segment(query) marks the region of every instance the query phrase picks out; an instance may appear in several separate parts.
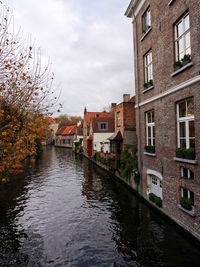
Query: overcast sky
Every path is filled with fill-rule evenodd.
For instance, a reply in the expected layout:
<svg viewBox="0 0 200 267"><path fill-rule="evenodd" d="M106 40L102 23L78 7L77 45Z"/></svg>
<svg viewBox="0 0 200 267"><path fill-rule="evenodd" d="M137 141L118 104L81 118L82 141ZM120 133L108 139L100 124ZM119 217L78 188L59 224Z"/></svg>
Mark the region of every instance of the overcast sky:
<svg viewBox="0 0 200 267"><path fill-rule="evenodd" d="M53 64L52 68L56 78L55 85L59 84L62 89L60 100L64 106L61 113L70 115L82 115L85 105L89 111L102 111L102 108L114 102L118 103L122 101L122 97L123 93L129 93L134 96L133 58L132 35L132 27L131 20L124 16L125 11L129 4L130 0L24 0L5 0L4 3L13 10L14 15L15 25L21 25L24 32L30 33L36 41L37 46L41 47L42 55L46 58L50 57Z"/></svg>

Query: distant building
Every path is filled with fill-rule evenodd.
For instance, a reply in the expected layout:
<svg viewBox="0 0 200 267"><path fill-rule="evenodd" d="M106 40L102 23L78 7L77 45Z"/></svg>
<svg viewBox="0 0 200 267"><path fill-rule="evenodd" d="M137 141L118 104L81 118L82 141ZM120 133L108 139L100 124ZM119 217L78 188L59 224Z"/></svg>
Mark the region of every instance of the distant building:
<svg viewBox="0 0 200 267"><path fill-rule="evenodd" d="M94 152L99 152L110 153L110 141L107 139L111 136L110 135L114 133L114 118L112 117L98 117L94 118L91 118L90 123L90 128L89 135L92 142L92 154L96 153Z"/></svg>
<svg viewBox="0 0 200 267"><path fill-rule="evenodd" d="M85 107L84 113L83 130L83 150L84 154L92 156L92 141L91 136L89 139L90 122L92 118L106 117L110 115L109 114L108 112L88 112L86 108Z"/></svg>
<svg viewBox="0 0 200 267"><path fill-rule="evenodd" d="M69 126L64 126L60 127L56 133L56 135L55 146L71 148L73 148L74 144L74 140L76 140L76 125L73 125Z"/></svg>

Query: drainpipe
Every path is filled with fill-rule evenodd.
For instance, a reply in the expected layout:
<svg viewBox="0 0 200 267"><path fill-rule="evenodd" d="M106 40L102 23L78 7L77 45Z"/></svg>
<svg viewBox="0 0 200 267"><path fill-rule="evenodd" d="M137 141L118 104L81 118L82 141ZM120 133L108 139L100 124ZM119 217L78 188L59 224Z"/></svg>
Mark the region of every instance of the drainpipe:
<svg viewBox="0 0 200 267"><path fill-rule="evenodd" d="M134 44L135 48L136 57L135 64L136 72L135 70L136 80L136 88L135 88L137 91L137 112L138 130L138 167L140 174L140 186L139 190L142 195L143 182L142 177L142 159L141 136L141 123L140 108L139 103L140 105L140 94L139 90L140 86L139 73L139 69L138 48L138 40L137 23L136 18L134 14L133 15L133 19L132 23L133 23L135 27L135 31L134 32L135 34L133 40L135 40Z"/></svg>

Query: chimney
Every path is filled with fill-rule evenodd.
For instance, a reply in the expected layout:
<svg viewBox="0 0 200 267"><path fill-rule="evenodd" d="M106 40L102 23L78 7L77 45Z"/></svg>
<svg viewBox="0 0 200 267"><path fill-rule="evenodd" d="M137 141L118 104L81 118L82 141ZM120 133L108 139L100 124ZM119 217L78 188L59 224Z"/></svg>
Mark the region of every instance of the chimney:
<svg viewBox="0 0 200 267"><path fill-rule="evenodd" d="M111 109L115 108L117 104L115 103L111 103Z"/></svg>
<svg viewBox="0 0 200 267"><path fill-rule="evenodd" d="M123 102L128 102L130 99L130 94L123 94Z"/></svg>

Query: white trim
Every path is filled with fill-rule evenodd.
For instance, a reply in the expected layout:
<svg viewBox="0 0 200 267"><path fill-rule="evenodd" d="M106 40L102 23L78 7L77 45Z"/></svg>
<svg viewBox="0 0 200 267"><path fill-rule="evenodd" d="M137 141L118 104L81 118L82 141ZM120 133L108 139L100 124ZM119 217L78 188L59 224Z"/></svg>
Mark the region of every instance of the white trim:
<svg viewBox="0 0 200 267"><path fill-rule="evenodd" d="M162 175L158 172L154 170L148 169L147 170L147 174L149 175L153 175L157 177L161 180L163 179Z"/></svg>
<svg viewBox="0 0 200 267"><path fill-rule="evenodd" d="M137 15L141 9L143 5L146 1L147 0L132 0L127 9L125 13L125 16L130 17L138 16ZM133 15L132 11L134 12L134 16Z"/></svg>
<svg viewBox="0 0 200 267"><path fill-rule="evenodd" d="M137 108L139 107L137 106L142 106L147 104L164 97L176 92L182 89L184 89L184 88L193 84L200 81L200 75L197 76L188 80L187 81L180 84L160 94L150 98L142 102L138 105L138 104L134 107Z"/></svg>

